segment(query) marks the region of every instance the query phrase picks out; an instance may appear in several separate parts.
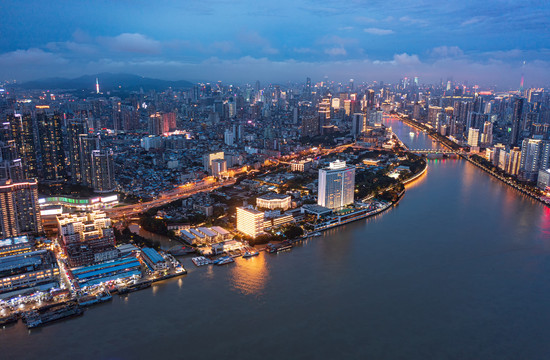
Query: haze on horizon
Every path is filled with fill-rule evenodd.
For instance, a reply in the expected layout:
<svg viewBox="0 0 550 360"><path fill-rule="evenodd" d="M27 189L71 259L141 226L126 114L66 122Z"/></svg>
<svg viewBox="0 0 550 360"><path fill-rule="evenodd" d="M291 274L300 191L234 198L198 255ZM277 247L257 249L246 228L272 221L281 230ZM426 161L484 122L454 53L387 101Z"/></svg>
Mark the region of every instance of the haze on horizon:
<svg viewBox="0 0 550 360"><path fill-rule="evenodd" d="M406 76L419 76L422 83L431 83L451 77L457 81L467 81L471 84L490 85L513 89L518 87L521 75L525 74L525 87L546 86L550 83L550 2L541 0L491 0L482 2L471 0L441 2L396 0L392 2L377 0L328 1L324 0L286 0L263 2L246 0L170 1L61 1L51 2L6 0L0 6L4 16L0 28L3 40L0 44L0 80L25 81L53 77L71 77L104 72L124 72L170 80L248 82L256 80L272 82L303 81L307 75L315 81L321 81L325 76L334 81L393 81Z"/></svg>

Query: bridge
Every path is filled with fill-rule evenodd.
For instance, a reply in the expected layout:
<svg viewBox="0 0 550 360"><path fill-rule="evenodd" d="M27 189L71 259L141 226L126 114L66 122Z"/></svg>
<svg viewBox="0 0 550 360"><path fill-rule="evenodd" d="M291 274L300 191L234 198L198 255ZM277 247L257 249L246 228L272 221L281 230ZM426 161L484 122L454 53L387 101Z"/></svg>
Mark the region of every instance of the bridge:
<svg viewBox="0 0 550 360"><path fill-rule="evenodd" d="M462 151L451 150L447 149L408 149L408 151L418 154L457 154L461 155L466 153Z"/></svg>

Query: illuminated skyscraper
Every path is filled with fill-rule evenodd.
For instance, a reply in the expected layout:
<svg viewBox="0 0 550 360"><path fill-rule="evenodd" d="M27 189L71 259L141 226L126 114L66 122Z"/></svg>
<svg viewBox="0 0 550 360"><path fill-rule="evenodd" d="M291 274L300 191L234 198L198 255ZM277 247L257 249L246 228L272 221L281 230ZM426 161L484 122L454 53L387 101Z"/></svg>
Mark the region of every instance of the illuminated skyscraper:
<svg viewBox="0 0 550 360"><path fill-rule="evenodd" d="M41 172L39 173L44 180L51 181L63 181L66 175L65 166L65 158L63 150L62 129L62 119L60 113L42 109L36 113L39 130L39 134L41 149Z"/></svg>
<svg viewBox="0 0 550 360"><path fill-rule="evenodd" d="M68 121L67 126L69 145L70 169L72 182L78 184L83 183L82 163L81 146L81 137L87 137L88 131L87 120L83 118L73 118Z"/></svg>
<svg viewBox="0 0 550 360"><path fill-rule="evenodd" d="M12 138L15 142L18 154L22 162L25 178L29 179L38 177L37 164L37 152L35 130L37 127L35 119L30 112L23 112L8 115L8 121L10 124L12 134Z"/></svg>
<svg viewBox="0 0 550 360"><path fill-rule="evenodd" d="M517 146L520 142L522 134L522 128L521 124L523 111L524 99L522 98L515 98L514 103L512 117L512 129L509 143L511 147L512 146Z"/></svg>
<svg viewBox="0 0 550 360"><path fill-rule="evenodd" d="M3 238L15 236L22 234L38 233L42 232L42 226L38 201L38 186L36 180L15 182L9 180L4 182L0 183L0 237Z"/></svg>
<svg viewBox="0 0 550 360"><path fill-rule="evenodd" d="M550 168L550 141L546 141L541 139L524 139L522 143L520 167L520 175L524 180L535 181L538 174L539 169L545 169Z"/></svg>
<svg viewBox="0 0 550 360"><path fill-rule="evenodd" d="M93 150L91 153L91 162L92 186L95 191L100 193L111 192L116 189L116 185L114 175L114 170L113 153L111 149L104 149L100 150Z"/></svg>
<svg viewBox="0 0 550 360"><path fill-rule="evenodd" d="M332 209L338 209L353 203L354 201L355 179L355 167L351 166L346 166L346 162L337 160L330 163L328 168L322 169L319 170L318 206L319 205Z"/></svg>

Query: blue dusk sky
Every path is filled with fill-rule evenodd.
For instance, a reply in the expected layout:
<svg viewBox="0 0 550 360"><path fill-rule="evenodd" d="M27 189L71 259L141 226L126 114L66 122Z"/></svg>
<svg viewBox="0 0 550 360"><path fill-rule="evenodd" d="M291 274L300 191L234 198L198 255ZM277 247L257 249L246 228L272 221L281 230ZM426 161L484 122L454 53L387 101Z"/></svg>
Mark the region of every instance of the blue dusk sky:
<svg viewBox="0 0 550 360"><path fill-rule="evenodd" d="M517 87L523 72L526 86L547 86L550 82L550 0L463 0L459 1L369 0L280 0L276 1L212 0L143 1L139 0L103 1L15 1L3 0L0 4L2 19L0 23L0 79L16 79L20 81L51 77L72 77L103 72L123 72L164 79L198 81L251 82L257 80L272 82L303 81L306 76L320 82L326 75L330 80L347 82L352 77L356 82L379 80L390 82L406 76L419 76L422 83L430 83L451 77L457 81L511 88Z"/></svg>

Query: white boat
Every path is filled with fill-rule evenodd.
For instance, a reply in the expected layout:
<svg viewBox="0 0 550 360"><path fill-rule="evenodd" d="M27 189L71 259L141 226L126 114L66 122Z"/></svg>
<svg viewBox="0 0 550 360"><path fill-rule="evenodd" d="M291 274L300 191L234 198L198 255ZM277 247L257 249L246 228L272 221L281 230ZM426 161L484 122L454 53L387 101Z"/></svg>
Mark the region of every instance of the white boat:
<svg viewBox="0 0 550 360"><path fill-rule="evenodd" d="M241 256L244 258L252 257L255 256L259 255L259 252L257 251L247 251Z"/></svg>

